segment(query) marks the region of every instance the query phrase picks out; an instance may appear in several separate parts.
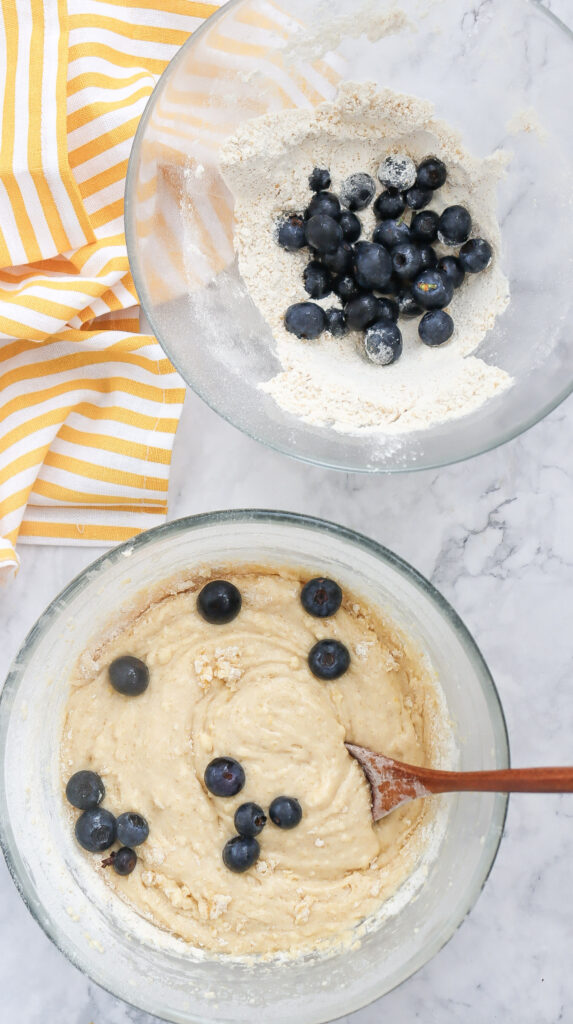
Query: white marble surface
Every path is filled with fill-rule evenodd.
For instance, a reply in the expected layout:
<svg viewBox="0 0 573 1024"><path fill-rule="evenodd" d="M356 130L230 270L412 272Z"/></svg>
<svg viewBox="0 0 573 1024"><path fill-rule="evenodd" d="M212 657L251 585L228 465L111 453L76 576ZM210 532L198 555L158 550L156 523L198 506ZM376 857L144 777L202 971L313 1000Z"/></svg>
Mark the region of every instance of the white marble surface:
<svg viewBox="0 0 573 1024"><path fill-rule="evenodd" d="M310 513L339 521L372 536L400 554L433 581L457 609L476 638L498 684L507 717L514 764L573 763L573 653L571 626L573 603L573 469L571 458L573 407L571 400L517 441L466 464L435 472L399 477L370 478L310 468L261 448L215 417L193 396L189 396L177 439L171 487L171 516L227 507L269 507ZM488 884L472 914L443 951L411 980L373 1006L343 1020L350 1024L376 1024L381 1019L429 1024L489 1023L550 1024L573 1022L573 974L570 967L573 926L573 796L524 796L511 799L505 838ZM0 865L0 1021L13 1024L152 1024L152 1018L119 1002L83 977L49 942L24 908L2 861ZM97 549L24 547L19 577L0 593L0 678L4 674L26 633L50 599L99 553ZM571 0L555 0L549 6L572 23Z"/></svg>

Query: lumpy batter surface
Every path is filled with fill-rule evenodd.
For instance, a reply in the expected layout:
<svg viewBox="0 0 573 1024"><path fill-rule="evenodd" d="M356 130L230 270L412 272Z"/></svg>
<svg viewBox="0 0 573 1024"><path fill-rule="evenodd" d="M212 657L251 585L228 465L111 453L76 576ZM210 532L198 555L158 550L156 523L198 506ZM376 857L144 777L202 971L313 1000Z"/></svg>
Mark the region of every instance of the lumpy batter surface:
<svg viewBox="0 0 573 1024"><path fill-rule="evenodd" d="M410 803L375 825L371 818L369 789L359 765L348 755L343 741L351 740L413 763L437 763L445 727L441 697L430 669L393 629L347 593L335 617L320 620L306 613L300 601L301 577L287 570L279 573L251 569L224 573L242 592L241 614L227 626L207 624L196 611L196 597L205 577L154 603L87 655L72 682L63 731L62 770L64 784L73 772L87 768L101 774L107 791L103 805L115 814L132 809L147 817L150 837L139 849L135 872L124 879L102 865L103 855L84 854L126 901L161 928L199 948L232 954L290 952L319 947L341 940L401 885L422 857L433 815L431 801ZM297 797L303 808L302 822L290 832L268 823L260 835L261 859L243 875L232 874L223 864L220 852L234 832L233 815L240 803L253 800L265 807L280 793ZM341 639L351 653L350 669L340 679L327 683L312 676L307 664L308 651L319 638ZM229 755L241 762L247 776L244 790L233 798L214 798L203 782L205 766L218 755ZM122 654L136 655L150 666L150 687L138 697L123 697L108 683L107 666Z"/></svg>

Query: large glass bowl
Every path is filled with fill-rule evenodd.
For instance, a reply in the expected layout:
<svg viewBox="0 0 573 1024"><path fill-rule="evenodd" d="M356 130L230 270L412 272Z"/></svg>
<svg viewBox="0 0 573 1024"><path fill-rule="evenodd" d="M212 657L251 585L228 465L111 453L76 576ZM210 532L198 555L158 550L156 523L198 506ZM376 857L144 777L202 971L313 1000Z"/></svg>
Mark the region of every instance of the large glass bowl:
<svg viewBox="0 0 573 1024"><path fill-rule="evenodd" d="M451 936L477 899L498 850L508 798L488 793L441 796L447 823L440 850L415 898L362 937L360 944L329 957L249 963L197 954L140 918L100 879L74 842L62 804L58 749L69 675L85 646L139 594L194 566L245 563L301 566L310 573L329 574L387 613L426 653L439 676L456 740L461 770L508 766L508 746L503 714L493 681L476 645L451 607L425 579L385 548L343 527L302 516L262 511L236 511L190 517L153 530L106 554L76 578L48 608L27 638L8 676L0 702L0 815L2 844L10 871L27 906L48 935L76 966L117 996L163 1018L180 1024L263 1020L269 1024L315 1024L352 1012L390 990L430 959Z"/></svg>
<svg viewBox="0 0 573 1024"><path fill-rule="evenodd" d="M125 216L128 253L138 294L155 334L186 381L214 410L248 434L274 448L310 462L355 471L400 471L445 465L481 453L519 434L553 409L572 389L573 251L573 119L565 114L573 86L573 34L535 0L391 0L367 4L378 18L396 6L410 22L376 42L350 36L370 30L362 1L334 0L232 0L195 32L166 70L152 96L138 128L127 176ZM307 106L334 95L339 79L366 80L431 99L439 115L460 131L466 148L482 158L501 146L512 154L506 177L498 188L503 268L510 282L511 303L486 336L476 354L510 373L515 384L470 414L424 430L396 435L342 434L327 426L314 426L283 410L258 386L280 370L271 331L250 298L233 254L233 202L218 169L219 146L245 120L284 106ZM342 41L319 55L321 40L330 37L338 16L346 16Z"/></svg>

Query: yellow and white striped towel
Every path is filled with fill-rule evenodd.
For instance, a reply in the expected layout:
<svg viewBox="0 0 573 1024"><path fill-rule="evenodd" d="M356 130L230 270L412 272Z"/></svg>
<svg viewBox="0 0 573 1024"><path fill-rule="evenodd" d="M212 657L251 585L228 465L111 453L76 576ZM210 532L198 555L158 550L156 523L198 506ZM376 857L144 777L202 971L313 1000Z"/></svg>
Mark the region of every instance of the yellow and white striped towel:
<svg viewBox="0 0 573 1024"><path fill-rule="evenodd" d="M0 22L1 114L0 187L0 295L0 570L18 565L15 542L101 544L122 540L162 520L166 513L168 476L172 445L184 395L183 385L154 338L139 333L137 297L129 270L123 228L123 191L128 158L138 120L156 81L172 56L193 30L220 5L179 0L3 0Z"/></svg>

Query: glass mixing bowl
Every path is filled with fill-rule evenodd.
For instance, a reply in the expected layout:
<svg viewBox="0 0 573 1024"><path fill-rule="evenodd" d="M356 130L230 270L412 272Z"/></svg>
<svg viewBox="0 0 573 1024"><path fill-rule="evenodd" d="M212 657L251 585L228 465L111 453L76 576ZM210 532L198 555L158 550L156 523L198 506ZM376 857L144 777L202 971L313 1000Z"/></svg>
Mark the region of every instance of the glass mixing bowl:
<svg viewBox="0 0 573 1024"><path fill-rule="evenodd" d="M169 1021L236 1024L259 1018L270 1024L316 1024L354 1011L390 990L430 959L453 934L478 897L496 855L503 827L507 797L488 793L442 796L446 826L439 852L415 897L363 936L360 943L332 956L250 963L194 953L135 914L100 879L74 841L62 804L58 749L69 675L86 645L143 591L195 566L255 562L272 566L295 565L313 574L330 575L388 614L426 653L439 677L454 731L461 770L508 766L508 747L504 718L495 686L476 645L455 612L424 578L385 548L343 527L303 516L267 511L234 511L191 517L154 529L111 551L85 570L55 599L29 634L11 670L0 699L0 815L2 844L10 871L27 906L48 935L76 966L117 996Z"/></svg>
<svg viewBox="0 0 573 1024"><path fill-rule="evenodd" d="M534 0L400 0L350 4L344 0L232 0L195 32L166 70L152 96L138 128L127 175L125 217L128 252L138 295L156 336L184 379L218 413L257 440L300 459L350 471L399 471L440 466L473 456L512 438L542 418L572 390L573 364L569 339L573 312L573 253L569 241L573 234L573 119L563 115L573 86L573 34ZM501 146L513 155L498 193L503 268L510 282L511 303L477 349L479 357L508 371L515 384L468 415L423 430L396 435L342 434L327 426L314 426L283 410L259 386L280 370L270 329L248 295L233 254L233 202L218 169L218 148L242 121L285 106L309 106L335 95L339 80L368 80L432 100L438 115L460 131L465 147L482 158ZM377 41L351 36L370 30L369 18L380 18L397 7L409 21Z"/></svg>

